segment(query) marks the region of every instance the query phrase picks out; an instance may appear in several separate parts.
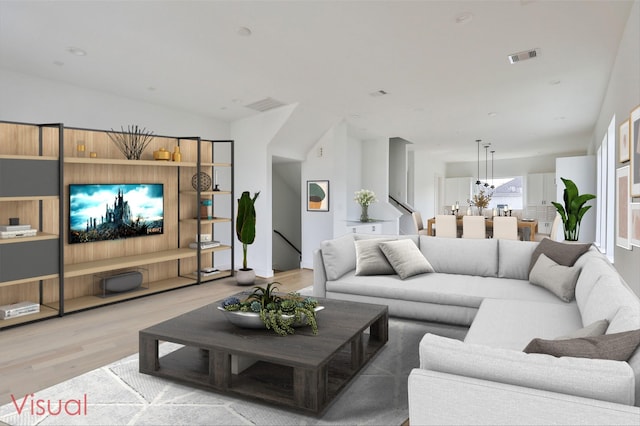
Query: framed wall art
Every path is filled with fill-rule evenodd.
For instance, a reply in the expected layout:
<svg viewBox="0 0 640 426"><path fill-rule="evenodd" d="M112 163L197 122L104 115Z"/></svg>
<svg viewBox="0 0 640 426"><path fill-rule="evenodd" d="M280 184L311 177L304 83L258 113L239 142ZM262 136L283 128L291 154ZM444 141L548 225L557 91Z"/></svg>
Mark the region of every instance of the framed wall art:
<svg viewBox="0 0 640 426"><path fill-rule="evenodd" d="M619 128L619 162L623 163L630 160L630 151L631 153L630 145L629 132L630 128L629 121L628 119L622 123Z"/></svg>
<svg viewBox="0 0 640 426"><path fill-rule="evenodd" d="M631 199L629 189L629 182L630 166L624 166L616 170L616 209L617 213L616 230L616 245L631 251L631 243L630 239L631 233L631 224L630 205Z"/></svg>
<svg viewBox="0 0 640 426"><path fill-rule="evenodd" d="M632 246L640 247L640 203L631 203L630 206L631 233L630 242Z"/></svg>
<svg viewBox="0 0 640 426"><path fill-rule="evenodd" d="M631 163L631 197L640 197L640 106L638 106L631 112L630 119L630 145L631 151L630 155Z"/></svg>
<svg viewBox="0 0 640 426"><path fill-rule="evenodd" d="M325 212L329 211L329 180L309 180L307 183L307 211L314 211Z"/></svg>

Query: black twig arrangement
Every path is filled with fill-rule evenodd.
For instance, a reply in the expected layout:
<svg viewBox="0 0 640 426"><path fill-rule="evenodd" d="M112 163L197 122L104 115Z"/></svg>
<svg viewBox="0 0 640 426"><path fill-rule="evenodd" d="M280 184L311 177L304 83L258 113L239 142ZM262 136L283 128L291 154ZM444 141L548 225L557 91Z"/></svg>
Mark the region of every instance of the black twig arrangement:
<svg viewBox="0 0 640 426"><path fill-rule="evenodd" d="M126 131L121 125L121 132L117 132L112 128L112 132L107 133L109 137L118 148L125 156L128 160L140 160L142 153L154 137L154 133L143 127L142 128L137 125L129 125Z"/></svg>

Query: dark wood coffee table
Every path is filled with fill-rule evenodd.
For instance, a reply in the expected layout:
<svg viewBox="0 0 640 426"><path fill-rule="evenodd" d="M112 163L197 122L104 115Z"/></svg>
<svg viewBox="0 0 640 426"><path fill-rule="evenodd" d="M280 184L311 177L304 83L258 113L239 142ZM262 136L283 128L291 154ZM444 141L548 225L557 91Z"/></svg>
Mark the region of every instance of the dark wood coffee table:
<svg viewBox="0 0 640 426"><path fill-rule="evenodd" d="M139 331L139 364L140 372L179 381L225 393L260 399L318 415L325 409L344 387L380 349L388 340L388 306L324 299L317 299L325 309L317 314L319 334L313 335L309 326L297 328L294 335L278 336L271 330L244 329L232 325L217 308L219 301ZM185 346L160 358L158 346L161 341L178 343Z"/></svg>

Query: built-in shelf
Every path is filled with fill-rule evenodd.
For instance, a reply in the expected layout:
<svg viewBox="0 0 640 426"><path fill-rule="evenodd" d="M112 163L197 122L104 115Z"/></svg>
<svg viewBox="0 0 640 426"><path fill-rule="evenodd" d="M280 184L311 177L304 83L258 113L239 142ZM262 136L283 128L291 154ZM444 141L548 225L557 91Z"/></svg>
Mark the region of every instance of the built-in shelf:
<svg viewBox="0 0 640 426"><path fill-rule="evenodd" d="M222 195L226 195L231 194L231 191L224 191L220 190L222 191L204 191L200 192L200 195L203 196ZM181 194L190 195L196 196L198 194L197 191L187 190L183 191L181 191Z"/></svg>
<svg viewBox="0 0 640 426"><path fill-rule="evenodd" d="M49 156L45 156L23 155L0 155L0 159L23 160L35 160L54 161L58 161L58 157Z"/></svg>
<svg viewBox="0 0 640 426"><path fill-rule="evenodd" d="M35 276L16 280L0 282L0 287L5 287L10 286L43 280L58 278L58 274L51 274L47 275Z"/></svg>
<svg viewBox="0 0 640 426"><path fill-rule="evenodd" d="M196 284L195 278L179 277L166 279L149 283L149 288L142 288L131 291L119 293L113 293L106 297L96 296L86 296L75 298L65 300L65 312L70 312L88 309L103 305L110 304L116 302L133 299L151 294L158 293L190 285Z"/></svg>
<svg viewBox="0 0 640 426"><path fill-rule="evenodd" d="M215 218L211 219L201 219L201 224L209 224L220 223L229 222L232 220L229 218ZM189 218L187 219L181 219L181 222L188 222L197 223L198 219L196 218Z"/></svg>
<svg viewBox="0 0 640 426"><path fill-rule="evenodd" d="M3 320L0 320L0 327L10 327L16 325L22 324L48 318L54 317L58 315L58 311L50 307L44 305L40 305L40 310L39 312Z"/></svg>
<svg viewBox="0 0 640 426"><path fill-rule="evenodd" d="M58 235L47 233L41 232L37 232L36 236L19 237L9 238L0 238L0 244L4 244L19 243L31 241L49 240L58 238Z"/></svg>

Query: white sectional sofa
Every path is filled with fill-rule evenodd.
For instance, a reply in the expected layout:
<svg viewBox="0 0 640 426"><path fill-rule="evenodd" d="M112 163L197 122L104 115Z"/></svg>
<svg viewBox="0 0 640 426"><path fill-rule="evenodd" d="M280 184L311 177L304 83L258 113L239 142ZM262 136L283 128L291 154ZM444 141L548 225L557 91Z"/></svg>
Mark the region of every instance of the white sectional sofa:
<svg viewBox="0 0 640 426"><path fill-rule="evenodd" d="M410 424L640 424L640 349L635 349L627 361L584 358L589 355L555 357L545 353L526 353L522 351L534 339L544 339L538 343L555 347L555 338L588 336L591 330L599 327L607 336L594 350L615 347L605 339L638 339L639 332L616 334L640 329L640 302L605 257L594 246L578 257L572 268L553 266L546 269L532 261L532 256L542 253L569 257L579 249L548 241L543 243L502 240L471 240L422 236L377 236L351 234L323 242L314 255L314 296L386 304L392 316L470 326L464 342L427 333L420 345L420 366L411 372L408 385ZM392 269L397 265L404 276L406 264L419 263L414 253L397 256L391 271L382 251L371 257L371 246L390 239L410 239L435 271L402 278ZM536 282L542 270L546 280L573 273L576 290L549 286L554 292L529 282L530 267L536 265ZM585 342L573 339L560 344L573 345ZM568 297L572 301L565 302L559 296ZM556 253L545 252L550 246ZM399 257L405 264L396 265Z"/></svg>

